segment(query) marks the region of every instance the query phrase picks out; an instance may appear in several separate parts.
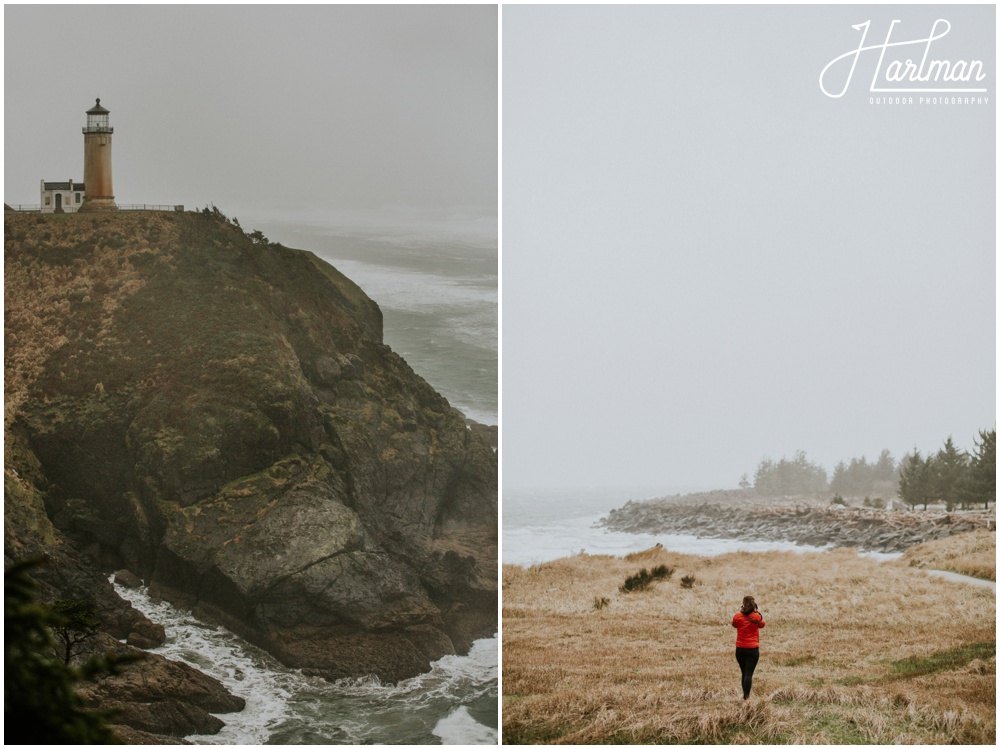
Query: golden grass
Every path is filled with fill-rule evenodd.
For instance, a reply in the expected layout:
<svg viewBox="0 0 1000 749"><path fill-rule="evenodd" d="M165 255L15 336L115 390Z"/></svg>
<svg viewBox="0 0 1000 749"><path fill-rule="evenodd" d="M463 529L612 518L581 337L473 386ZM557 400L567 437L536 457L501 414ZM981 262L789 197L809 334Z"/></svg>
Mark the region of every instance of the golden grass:
<svg viewBox="0 0 1000 749"><path fill-rule="evenodd" d="M901 561L913 567L947 570L988 580L996 581L996 531L977 530L932 541L912 547L903 554Z"/></svg>
<svg viewBox="0 0 1000 749"><path fill-rule="evenodd" d="M177 233L168 218L156 213L74 215L13 214L5 216L4 296L5 300L5 367L4 371L5 425L11 424L50 355L69 340L72 334L72 305L83 303L97 306L99 311L92 312L101 324L91 335L98 341L109 331L113 316L124 300L142 287L143 281L131 261L136 255L151 251L148 241L132 239L136 226L151 227L171 238Z"/></svg>
<svg viewBox="0 0 1000 749"><path fill-rule="evenodd" d="M995 743L995 595L980 587L930 578L903 565L881 564L844 549L816 554L775 552L702 558L655 550L623 558L581 555L528 568L506 565L503 572L503 738L506 743L864 743ZM731 618L746 594L755 595L768 624L761 632L761 656L750 701L742 702ZM677 569L674 578L642 592L622 593L617 589L626 576L659 563ZM698 580L692 589L682 589L678 579L691 574ZM608 605L596 610L594 600L607 597Z"/></svg>

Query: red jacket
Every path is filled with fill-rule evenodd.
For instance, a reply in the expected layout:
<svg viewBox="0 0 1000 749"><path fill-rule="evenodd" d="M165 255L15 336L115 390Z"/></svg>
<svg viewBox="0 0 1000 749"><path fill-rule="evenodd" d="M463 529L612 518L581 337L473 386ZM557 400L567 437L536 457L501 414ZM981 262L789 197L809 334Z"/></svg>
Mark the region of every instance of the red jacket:
<svg viewBox="0 0 1000 749"><path fill-rule="evenodd" d="M759 648L759 629L765 626L762 615L755 611L748 616L738 611L734 616L732 622L732 626L737 628L737 634L736 647L741 648Z"/></svg>

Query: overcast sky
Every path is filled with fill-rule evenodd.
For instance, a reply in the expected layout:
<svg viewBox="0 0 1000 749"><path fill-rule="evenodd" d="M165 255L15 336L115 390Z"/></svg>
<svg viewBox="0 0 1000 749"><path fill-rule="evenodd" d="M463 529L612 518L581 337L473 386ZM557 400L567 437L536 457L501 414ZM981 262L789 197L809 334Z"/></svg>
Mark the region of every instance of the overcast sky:
<svg viewBox="0 0 1000 749"><path fill-rule="evenodd" d="M979 430L995 426L995 7L799 6L505 6L503 12L502 424L504 489L558 487L728 488L753 471L763 456L791 458L798 449L826 468L888 448L898 460L907 450L936 451L948 436L970 451ZM831 99L819 88L820 73L829 62L859 46L862 33L851 26L871 20L867 45L882 43L894 18L893 41L926 39L938 17L952 23L948 36L934 42L927 59L982 60L989 104L954 106L909 104L888 106L869 103L879 53L864 52L843 96ZM850 58L831 68L824 86L833 94L845 89ZM927 43L890 49L884 63L922 58Z"/></svg>
<svg viewBox="0 0 1000 749"><path fill-rule="evenodd" d="M8 5L4 7L5 79L5 202L38 204L40 180L83 180L81 126L96 97L112 112L114 189L118 203L184 204L196 208L212 203L247 226L260 218L285 217L291 210L314 216L340 215L368 223L387 217L420 220L456 217L497 221L497 8L493 6L296 6Z"/></svg>
<svg viewBox="0 0 1000 749"><path fill-rule="evenodd" d="M765 455L777 459L800 450L827 468L855 456L937 449L948 435L970 450L977 430L995 425L995 8L991 6L505 6L503 13L503 479L507 487L731 487ZM5 201L37 204L39 180L82 179L82 124L96 96L110 109L114 135L114 187L119 203L214 204L249 227L295 215L358 222L447 220L447 225L495 222L497 195L497 8L479 6L5 6ZM949 34L933 43L929 59L982 60L989 104L959 106L905 105L869 104L878 51L863 53L843 96L831 99L819 87L822 68L860 44L855 24L871 21L866 45L880 44L894 18L893 41L927 38L939 17L951 22ZM850 57L830 69L824 84L835 94L846 86ZM889 50L887 60L920 59L927 44Z"/></svg>

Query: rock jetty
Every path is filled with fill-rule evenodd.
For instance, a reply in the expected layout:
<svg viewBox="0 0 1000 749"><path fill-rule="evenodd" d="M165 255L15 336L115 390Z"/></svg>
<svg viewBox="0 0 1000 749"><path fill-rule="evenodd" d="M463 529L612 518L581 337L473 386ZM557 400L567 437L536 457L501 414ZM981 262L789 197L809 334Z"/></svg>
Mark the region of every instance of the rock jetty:
<svg viewBox="0 0 1000 749"><path fill-rule="evenodd" d="M752 492L719 492L630 502L599 521L599 525L618 532L688 534L703 537L763 541L787 541L813 546L852 547L865 551L899 553L916 544L981 528L995 530L995 515L842 507L838 505L817 505L815 500L761 504Z"/></svg>

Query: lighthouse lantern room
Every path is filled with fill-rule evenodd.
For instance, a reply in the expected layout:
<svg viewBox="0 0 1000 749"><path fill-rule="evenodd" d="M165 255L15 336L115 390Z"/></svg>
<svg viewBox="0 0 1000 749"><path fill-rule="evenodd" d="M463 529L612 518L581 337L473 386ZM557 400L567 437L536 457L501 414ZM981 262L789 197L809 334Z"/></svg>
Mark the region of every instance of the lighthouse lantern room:
<svg viewBox="0 0 1000 749"><path fill-rule="evenodd" d="M109 120L110 111L100 105L100 99L98 98L94 107L87 111L87 124L83 131L84 133L99 132L113 133L113 128L110 127Z"/></svg>

